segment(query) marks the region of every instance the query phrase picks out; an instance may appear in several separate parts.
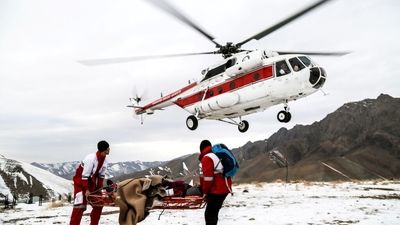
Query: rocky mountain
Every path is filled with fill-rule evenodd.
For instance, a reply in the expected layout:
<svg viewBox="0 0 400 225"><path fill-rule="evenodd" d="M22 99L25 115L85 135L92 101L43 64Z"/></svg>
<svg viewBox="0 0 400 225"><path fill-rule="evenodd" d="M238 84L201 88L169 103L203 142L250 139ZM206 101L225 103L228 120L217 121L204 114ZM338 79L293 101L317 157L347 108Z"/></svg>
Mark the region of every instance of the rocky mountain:
<svg viewBox="0 0 400 225"><path fill-rule="evenodd" d="M106 173L106 177L117 177L121 176L125 174L129 174L150 168L158 166L165 162L159 161L150 162L132 161L125 161L127 162L109 163ZM51 164L39 163L34 162L30 164L32 165L48 171L54 174L69 180L71 180L75 173L75 169L80 162L78 161L73 161L71 162L55 163Z"/></svg>
<svg viewBox="0 0 400 225"><path fill-rule="evenodd" d="M269 180L276 178L282 171L257 161L261 160L248 155L253 151L269 153L273 150L278 150L286 156L291 172L289 176L293 179L322 180L353 179L400 178L400 99L382 94L376 99L367 99L357 102L347 103L334 112L328 115L322 120L307 126L298 125L290 130L282 128L262 143L247 144L238 152L246 167L243 169L251 171L260 165L267 166L264 170L257 172L259 178ZM240 179L247 179L242 173Z"/></svg>
<svg viewBox="0 0 400 225"><path fill-rule="evenodd" d="M283 127L267 139L255 142L250 142L239 148L233 150L240 164L240 170L234 180L237 182L272 181L277 179L322 181L343 180L386 179L400 178L400 99L383 94L376 99L367 99L357 102L353 102L345 104L334 112L328 115L322 120L309 125L297 125L289 130ZM167 162L162 169L157 168L140 172L133 175L123 176L118 179L135 176L139 177L151 173L167 174L175 178L184 178L188 180L197 176L198 163L197 154L193 154L175 159ZM287 168L281 163L271 160L273 152L279 152L287 161ZM188 171L184 171L184 167L188 167Z"/></svg>
<svg viewBox="0 0 400 225"><path fill-rule="evenodd" d="M65 196L72 192L72 185L71 181L65 179L55 175L45 170L38 168L27 163L21 162L7 158L1 155L0 156L0 197L5 197L6 195L9 199L13 199L13 196L19 199L28 199L29 195L38 196L42 195L46 199L57 197L60 195Z"/></svg>

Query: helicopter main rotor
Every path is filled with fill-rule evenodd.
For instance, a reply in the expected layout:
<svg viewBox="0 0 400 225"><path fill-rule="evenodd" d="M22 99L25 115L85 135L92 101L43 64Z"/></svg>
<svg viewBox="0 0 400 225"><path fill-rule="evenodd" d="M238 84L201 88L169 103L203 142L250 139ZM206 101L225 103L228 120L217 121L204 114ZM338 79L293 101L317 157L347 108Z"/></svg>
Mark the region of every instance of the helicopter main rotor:
<svg viewBox="0 0 400 225"><path fill-rule="evenodd" d="M184 15L178 10L170 4L164 0L149 0L149 2L168 13L177 18L177 19L191 27L200 33L209 40L213 42L219 50L213 52L208 54L222 54L223 58L227 58L235 54L244 51L246 51L241 49L241 47L248 42L254 39L259 40L302 16L315 9L332 0L322 0L318 1L288 17L272 26L242 41L236 44L228 42L224 45L219 44L221 43L216 42L214 37L192 21L188 17ZM314 52L314 55L341 55L346 54L346 52ZM293 51L289 54L296 53L301 53ZM287 52L278 52L280 54L284 54Z"/></svg>
<svg viewBox="0 0 400 225"><path fill-rule="evenodd" d="M197 55L216 54L221 54L225 59L237 53L244 51L251 51L249 50L242 50L241 47L248 42L254 39L259 40L304 15L330 1L332 0L320 0L303 9L268 28L242 41L235 44L232 42L228 42L224 45L217 42L214 37L199 26L165 0L147 0L151 3L163 11L168 13L198 32L215 44L215 46L219 50L214 51L191 53L170 54L164 55L141 56L97 59L91 60L81 60L79 62L85 65L93 65L108 64L121 63L133 61L161 58L166 58ZM350 53L348 52L314 52L292 51L275 51L279 54L302 54L326 56L340 56Z"/></svg>

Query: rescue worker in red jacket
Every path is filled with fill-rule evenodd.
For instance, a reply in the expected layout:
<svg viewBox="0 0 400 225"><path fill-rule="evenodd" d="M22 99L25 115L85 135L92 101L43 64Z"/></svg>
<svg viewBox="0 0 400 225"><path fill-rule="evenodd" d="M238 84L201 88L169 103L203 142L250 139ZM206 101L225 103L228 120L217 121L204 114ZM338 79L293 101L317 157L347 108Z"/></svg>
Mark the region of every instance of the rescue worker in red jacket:
<svg viewBox="0 0 400 225"><path fill-rule="evenodd" d="M102 188L105 176L106 168L108 163L106 157L110 151L109 145L105 140L98 142L97 147L98 151L94 153L87 155L77 168L75 176L73 177L74 187L74 201L73 210L71 216L70 225L79 225L81 221L83 213L86 209L87 205L87 196L92 192ZM90 216L90 225L98 225L102 211L102 207L93 207Z"/></svg>
<svg viewBox="0 0 400 225"><path fill-rule="evenodd" d="M232 192L232 187L231 189L232 182L230 177L225 177L223 174L223 168L222 164L217 156L212 152L212 146L209 140L203 140L200 145L200 151L199 160L201 163L201 170L202 174L200 177L200 184L203 194L203 196L207 198L207 205L204 213L206 225L216 225L218 222L218 215L224 201L228 194Z"/></svg>

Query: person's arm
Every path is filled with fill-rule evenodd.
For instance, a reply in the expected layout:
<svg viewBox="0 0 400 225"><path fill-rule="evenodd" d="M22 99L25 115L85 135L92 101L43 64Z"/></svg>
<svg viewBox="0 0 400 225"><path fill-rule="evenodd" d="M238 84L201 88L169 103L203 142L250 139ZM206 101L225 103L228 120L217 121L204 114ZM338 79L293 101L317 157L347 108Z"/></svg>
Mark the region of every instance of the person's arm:
<svg viewBox="0 0 400 225"><path fill-rule="evenodd" d="M107 169L108 163L107 159L105 159L102 167L99 172L96 186L98 188L102 188L104 185L105 174Z"/></svg>
<svg viewBox="0 0 400 225"><path fill-rule="evenodd" d="M83 169L82 174L82 185L85 190L88 190L88 186L89 186L88 180L90 179L91 173L93 169L93 157L90 156L92 155L88 155L82 162Z"/></svg>
<svg viewBox="0 0 400 225"><path fill-rule="evenodd" d="M203 181L201 185L203 193L204 194L208 194L214 181L214 168L213 161L210 157L204 156L206 157L203 157L202 161L201 161L203 173Z"/></svg>

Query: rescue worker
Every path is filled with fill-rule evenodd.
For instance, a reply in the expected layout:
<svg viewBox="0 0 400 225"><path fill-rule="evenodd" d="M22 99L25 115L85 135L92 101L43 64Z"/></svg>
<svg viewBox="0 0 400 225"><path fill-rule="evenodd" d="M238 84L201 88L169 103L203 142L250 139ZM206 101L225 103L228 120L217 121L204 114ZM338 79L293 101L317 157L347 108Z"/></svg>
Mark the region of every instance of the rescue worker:
<svg viewBox="0 0 400 225"><path fill-rule="evenodd" d="M209 140L203 140L200 144L200 151L199 160L201 163L201 169L200 184L203 195L207 200L207 205L204 213L206 225L216 225L218 222L218 215L221 208L225 199L230 192L231 194L231 190L232 181L230 177L225 177L223 174L223 168L222 164L217 156L212 152L212 146Z"/></svg>
<svg viewBox="0 0 400 225"><path fill-rule="evenodd" d="M74 189L74 199L73 210L71 216L70 225L79 225L81 221L83 213L86 209L87 205L87 197L90 193L103 187L103 183L104 181L106 168L108 163L106 157L110 151L109 144L103 140L97 143L97 147L98 151L94 153L87 155L84 159L79 165L76 170L75 176L73 177ZM90 216L90 225L98 225L102 211L102 207L93 207Z"/></svg>

